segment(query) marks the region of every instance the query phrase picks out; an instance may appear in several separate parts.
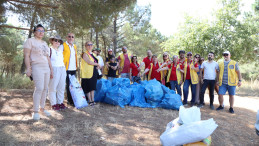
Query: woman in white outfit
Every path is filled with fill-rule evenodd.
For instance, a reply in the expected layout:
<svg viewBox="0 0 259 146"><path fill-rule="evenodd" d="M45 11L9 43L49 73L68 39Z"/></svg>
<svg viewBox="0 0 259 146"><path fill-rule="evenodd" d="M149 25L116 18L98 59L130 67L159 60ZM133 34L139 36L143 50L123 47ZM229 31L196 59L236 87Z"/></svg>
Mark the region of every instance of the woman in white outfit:
<svg viewBox="0 0 259 146"><path fill-rule="evenodd" d="M44 110L47 93L50 78L54 77L53 76L52 66L50 60L49 56L50 50L46 42L42 40L45 31L43 26L41 24L37 24L39 25L35 26L33 31L34 33L34 38L29 38L24 44L24 57L26 68L26 75L32 79L33 79L35 88L33 95L33 116L32 116L34 120L39 120L40 118L39 111L41 111L44 115L48 116L52 115L45 109Z"/></svg>
<svg viewBox="0 0 259 146"><path fill-rule="evenodd" d="M58 49L61 44L62 44L62 40L60 36L57 35L57 36L50 37L49 40L51 44L50 53L50 58L53 70L53 77L54 78L50 79L49 86L49 94L48 96L53 110L60 110L68 108L63 104L64 99L64 95L66 78L66 69L64 65L63 58L63 51Z"/></svg>

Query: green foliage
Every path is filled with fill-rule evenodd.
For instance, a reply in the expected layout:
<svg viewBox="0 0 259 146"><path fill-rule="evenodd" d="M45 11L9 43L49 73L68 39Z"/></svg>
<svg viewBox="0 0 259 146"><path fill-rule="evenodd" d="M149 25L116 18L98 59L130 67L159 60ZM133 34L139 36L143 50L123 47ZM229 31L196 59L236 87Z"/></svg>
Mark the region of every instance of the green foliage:
<svg viewBox="0 0 259 146"><path fill-rule="evenodd" d="M243 78L246 80L259 80L259 67L258 63L254 62L250 63L240 65L240 70L242 75L242 79Z"/></svg>
<svg viewBox="0 0 259 146"><path fill-rule="evenodd" d="M33 89L34 85L32 81L27 77L22 75L16 75L12 77L0 77L0 88L3 89Z"/></svg>
<svg viewBox="0 0 259 146"><path fill-rule="evenodd" d="M203 56L207 56L208 52L213 51L215 54L216 59L221 59L223 51L228 50L231 52L232 59L242 62L247 62L252 61L256 59L256 55L254 55L254 50L258 45L259 41L258 37L259 27L259 21L254 21L257 16L255 15L242 15L240 9L241 5L239 0L221 0L222 8L218 9L215 13L213 21L202 20L188 16L185 17L185 22L180 28L179 32L172 36L168 41L161 44L164 50L169 52L175 54L180 50L192 51L192 52L201 54Z"/></svg>
<svg viewBox="0 0 259 146"><path fill-rule="evenodd" d="M23 53L22 49L21 44L23 44L23 38L21 32L21 31L13 29L2 29L2 35L0 35L0 72L0 76L7 75L14 75L19 68L21 63L23 59Z"/></svg>

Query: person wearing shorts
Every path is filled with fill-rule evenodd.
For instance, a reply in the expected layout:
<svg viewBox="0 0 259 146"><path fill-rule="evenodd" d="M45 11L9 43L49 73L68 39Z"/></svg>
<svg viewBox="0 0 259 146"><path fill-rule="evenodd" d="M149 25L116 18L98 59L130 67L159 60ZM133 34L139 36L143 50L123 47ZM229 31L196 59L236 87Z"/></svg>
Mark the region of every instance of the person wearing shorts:
<svg viewBox="0 0 259 146"><path fill-rule="evenodd" d="M219 85L219 100L220 106L215 110L223 110L224 108L223 104L224 98L223 100L223 95L225 95L226 91L228 91L229 97L230 106L229 111L230 113L234 113L233 107L234 101L234 97L236 89L236 86L240 87L241 85L241 75L238 64L236 61L230 59L231 55L229 51L225 51L224 53L223 51L224 61L224 62L219 63L219 73L217 76L217 85Z"/></svg>

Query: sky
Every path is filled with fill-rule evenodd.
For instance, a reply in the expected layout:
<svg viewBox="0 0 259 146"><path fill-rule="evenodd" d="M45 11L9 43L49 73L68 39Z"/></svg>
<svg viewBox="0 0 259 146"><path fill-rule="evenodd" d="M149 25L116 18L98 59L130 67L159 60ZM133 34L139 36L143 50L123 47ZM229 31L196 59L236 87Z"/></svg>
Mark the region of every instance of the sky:
<svg viewBox="0 0 259 146"><path fill-rule="evenodd" d="M142 6L146 5L151 4L151 24L157 29L164 35L169 36L173 35L173 33L177 32L177 29L180 23L184 22L183 16L186 13L192 16L202 18L206 18L211 19L211 13L218 8L217 0L138 0L138 5ZM244 1L240 2L244 4L242 10L247 11L251 10L251 5L256 0L242 0Z"/></svg>
<svg viewBox="0 0 259 146"><path fill-rule="evenodd" d="M151 4L151 23L155 29L156 28L159 31L164 35L169 37L170 36L177 32L177 27L178 29L179 24L184 22L183 16L186 13L192 16L202 18L206 18L211 19L211 13L218 8L217 1L219 0L138 0L137 3L138 5L143 6L150 4ZM256 0L243 0L242 2L244 5L242 9L242 10L246 11L250 11L251 9L251 5ZM17 23L18 19L18 16L16 15L9 14L7 23L15 24L23 26L22 23Z"/></svg>

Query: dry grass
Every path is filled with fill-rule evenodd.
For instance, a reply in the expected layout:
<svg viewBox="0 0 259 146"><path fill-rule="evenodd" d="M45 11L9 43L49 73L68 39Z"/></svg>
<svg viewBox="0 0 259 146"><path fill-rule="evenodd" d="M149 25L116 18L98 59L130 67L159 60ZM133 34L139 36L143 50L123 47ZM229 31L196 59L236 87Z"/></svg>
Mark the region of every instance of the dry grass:
<svg viewBox="0 0 259 146"><path fill-rule="evenodd" d="M16 90L10 93L6 92L0 92L0 132L0 145L99 145L160 145L159 135L165 130L166 124L178 116L178 111L157 108L153 109L148 109L133 107L128 107L122 108L104 104L99 104L94 107L89 107L79 110L75 109L71 107L66 110L57 112L51 111L53 117L48 117L42 116L41 120L37 122L31 120L32 96L32 92L30 91L26 92L22 90L20 93ZM230 114L227 112L228 106L228 102L225 102L226 108L224 111L215 111L209 110L208 105L201 109L202 115L202 119L214 118L219 126L212 135L212 145L258 145L259 141L258 137L255 133L254 123L255 123L256 112L258 108L259 99L242 97L236 97L236 103L235 114ZM48 103L47 105L48 109L50 107ZM216 105L219 102L215 101ZM207 95L205 98L208 99Z"/></svg>
<svg viewBox="0 0 259 146"><path fill-rule="evenodd" d="M252 81L252 80L250 81L244 81L242 82L242 86L239 88L237 88L237 95L243 96L258 97L259 97L259 81L257 80Z"/></svg>

